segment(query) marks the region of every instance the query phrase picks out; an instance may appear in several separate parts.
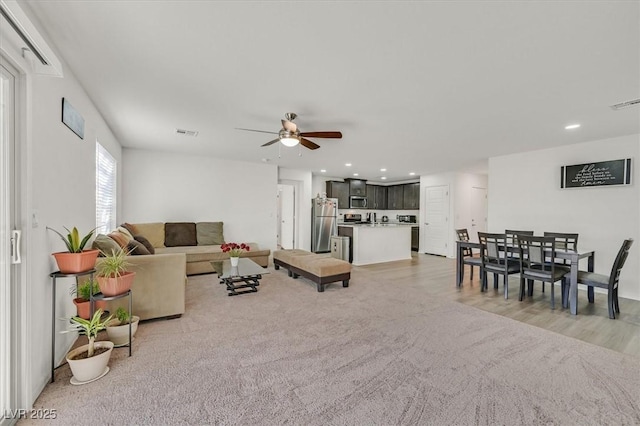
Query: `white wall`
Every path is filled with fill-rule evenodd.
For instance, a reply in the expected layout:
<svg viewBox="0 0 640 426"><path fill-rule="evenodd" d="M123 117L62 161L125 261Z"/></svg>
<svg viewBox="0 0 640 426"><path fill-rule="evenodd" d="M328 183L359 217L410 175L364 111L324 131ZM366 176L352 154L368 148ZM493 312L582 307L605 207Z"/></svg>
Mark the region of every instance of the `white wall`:
<svg viewBox="0 0 640 426"><path fill-rule="evenodd" d="M236 242L254 242L264 249L275 250L277 242L276 223L277 201L277 166L225 160L210 157L134 149L123 149L123 174L125 183L122 196L123 212L120 220L133 223L152 222L176 222L223 221L225 241Z"/></svg>
<svg viewBox="0 0 640 426"><path fill-rule="evenodd" d="M317 193L312 191L312 174L310 171L282 168L278 168L278 183L295 185L296 190L295 199L296 205L296 219L295 217L296 231L295 248L311 251L311 199L315 197Z"/></svg>
<svg viewBox="0 0 640 426"><path fill-rule="evenodd" d="M624 239L631 237L636 240L621 275L620 296L640 300L640 282L638 278L640 253L639 235L640 195L638 188L639 168L633 165L632 185L626 186L564 189L560 188L560 166L627 158L638 161L640 148L640 134L623 137L512 155L490 158L489 163L489 231L502 232L506 229L528 229L540 234L545 231L579 233L579 247L595 250L595 272L609 274L615 257Z"/></svg>
<svg viewBox="0 0 640 426"><path fill-rule="evenodd" d="M83 234L95 227L95 142L98 138L119 163L121 156L121 148L105 121L59 54L64 71L64 78L31 74L29 64L14 56L13 65L24 73L21 84L27 103L20 105L22 121L18 129L21 175L21 226L23 231L24 299L20 310L25 322L27 352L24 359L27 375L22 403L30 406L50 379L52 286L49 274L57 269L51 253L65 250L65 246L56 234L46 230L47 226L63 231L63 227L78 227ZM74 285L74 280L62 279L57 283L56 308L56 326L58 331L66 329L66 323L58 318L69 318L77 313L68 290ZM61 122L61 102L64 96L85 119L85 135L83 141ZM60 334L56 332L55 363L59 364L75 340L74 334Z"/></svg>

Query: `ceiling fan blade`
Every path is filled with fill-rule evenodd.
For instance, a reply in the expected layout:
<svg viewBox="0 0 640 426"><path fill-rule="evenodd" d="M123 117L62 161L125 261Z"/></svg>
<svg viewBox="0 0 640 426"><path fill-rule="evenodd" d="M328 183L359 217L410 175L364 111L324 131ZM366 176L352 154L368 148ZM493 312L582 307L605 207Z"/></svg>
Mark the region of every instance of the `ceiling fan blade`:
<svg viewBox="0 0 640 426"><path fill-rule="evenodd" d="M300 144L304 146L309 149L314 150L320 147L320 146L313 142L307 139L301 137L300 140Z"/></svg>
<svg viewBox="0 0 640 426"><path fill-rule="evenodd" d="M261 145L262 147L271 145L275 143L280 141L280 139L278 138Z"/></svg>
<svg viewBox="0 0 640 426"><path fill-rule="evenodd" d="M342 133L338 131L320 131L318 132L306 132L300 133L300 136L304 137L323 138L338 138L338 139L342 138Z"/></svg>
<svg viewBox="0 0 640 426"><path fill-rule="evenodd" d="M258 130L253 129L239 128L235 128L236 130L240 130L247 131L263 133L274 134L278 134L278 132L274 132Z"/></svg>
<svg viewBox="0 0 640 426"><path fill-rule="evenodd" d="M281 120L283 128L289 132L291 133L295 133L297 130L297 125L294 123L290 121L286 120Z"/></svg>

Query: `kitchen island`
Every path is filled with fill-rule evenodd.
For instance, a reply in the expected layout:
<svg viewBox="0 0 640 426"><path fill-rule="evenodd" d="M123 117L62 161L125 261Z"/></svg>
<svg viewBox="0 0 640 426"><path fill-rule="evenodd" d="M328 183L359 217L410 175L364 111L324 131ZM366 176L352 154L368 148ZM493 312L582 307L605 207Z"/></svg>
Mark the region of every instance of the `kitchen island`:
<svg viewBox="0 0 640 426"><path fill-rule="evenodd" d="M351 237L351 246L353 254L352 264L358 266L386 262L411 259L411 225L407 224L391 223L382 223L370 224L339 224L339 235L347 235ZM343 228L341 233L340 228Z"/></svg>

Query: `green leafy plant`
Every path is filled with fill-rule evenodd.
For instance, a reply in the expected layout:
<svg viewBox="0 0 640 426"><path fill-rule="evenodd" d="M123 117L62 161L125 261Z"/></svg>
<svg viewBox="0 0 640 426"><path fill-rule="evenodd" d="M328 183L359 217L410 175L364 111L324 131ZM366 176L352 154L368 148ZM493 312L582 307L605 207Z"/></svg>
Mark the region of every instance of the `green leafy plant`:
<svg viewBox="0 0 640 426"><path fill-rule="evenodd" d="M119 307L116 311L115 315L120 322L121 325L128 324L130 320L130 316L128 312L123 308Z"/></svg>
<svg viewBox="0 0 640 426"><path fill-rule="evenodd" d="M80 317L76 316L69 319L72 323L68 330L61 332L65 333L73 331L80 331L87 335L89 340L88 351L88 357L92 357L94 353L94 347L95 339L100 331L106 329L106 324L112 319L112 315L110 315L104 320L101 318L103 313L102 309L97 309L90 320L86 320Z"/></svg>
<svg viewBox="0 0 640 426"><path fill-rule="evenodd" d="M65 227L67 234L66 238L63 234L52 228L47 227L47 229L52 231L59 235L65 244L67 249L70 253L78 253L82 252L85 246L94 233L97 228L95 228L88 233L88 234L81 239L80 234L77 228L75 227L71 230Z"/></svg>
<svg viewBox="0 0 640 426"><path fill-rule="evenodd" d="M89 301L91 294L95 294L100 293L99 285L96 280L88 280L83 283L78 285L76 290L76 286L71 288L71 295L76 294L78 298L87 301Z"/></svg>
<svg viewBox="0 0 640 426"><path fill-rule="evenodd" d="M98 267L97 275L101 277L120 277L123 273L127 272L127 268L132 265L127 261L127 257L131 252L122 249L114 251L110 254L102 253L104 257Z"/></svg>

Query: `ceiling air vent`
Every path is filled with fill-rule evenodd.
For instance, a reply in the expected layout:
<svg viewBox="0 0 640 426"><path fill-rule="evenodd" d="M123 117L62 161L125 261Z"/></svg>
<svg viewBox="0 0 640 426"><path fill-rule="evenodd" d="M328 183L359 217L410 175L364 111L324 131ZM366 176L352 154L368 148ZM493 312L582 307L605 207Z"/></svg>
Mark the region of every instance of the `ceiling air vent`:
<svg viewBox="0 0 640 426"><path fill-rule="evenodd" d="M633 99L635 100L631 100L623 102L613 105L609 106L614 110L618 110L631 107L640 105L640 99Z"/></svg>
<svg viewBox="0 0 640 426"><path fill-rule="evenodd" d="M176 129L176 133L180 135L194 137L195 137L200 133L197 131L187 130L183 129Z"/></svg>

